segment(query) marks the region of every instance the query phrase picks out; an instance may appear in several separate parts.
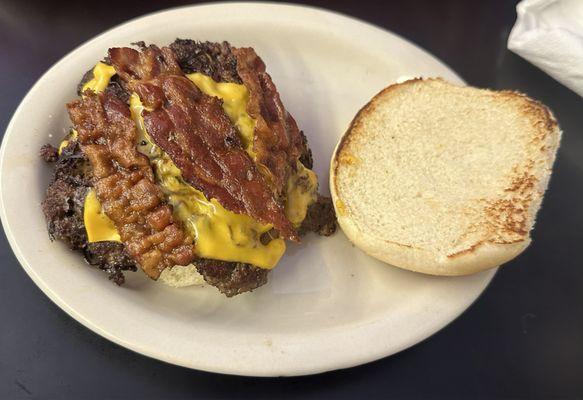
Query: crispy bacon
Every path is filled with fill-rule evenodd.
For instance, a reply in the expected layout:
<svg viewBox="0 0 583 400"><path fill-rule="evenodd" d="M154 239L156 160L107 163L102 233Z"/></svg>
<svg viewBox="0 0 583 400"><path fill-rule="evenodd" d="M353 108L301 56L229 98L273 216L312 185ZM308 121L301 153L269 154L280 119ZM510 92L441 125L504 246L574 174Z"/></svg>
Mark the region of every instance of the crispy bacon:
<svg viewBox="0 0 583 400"><path fill-rule="evenodd" d="M130 48L111 48L108 52L109 57L118 75L133 89L131 85L140 81L146 81L162 74L169 74L182 76L183 73L171 49L167 47L160 49L156 46L143 47L141 52Z"/></svg>
<svg viewBox="0 0 583 400"><path fill-rule="evenodd" d="M279 204L265 179L244 149L240 137L222 108L221 100L203 93L181 72L171 49L149 46L140 52L129 48L110 48L109 57L116 70L132 90L136 91L149 111L143 112L146 129L156 144L166 152L180 169L185 180L194 187L203 192L207 198L215 198L226 208L236 213L249 215L264 223L270 223L285 237L292 240L299 240L298 235Z"/></svg>
<svg viewBox="0 0 583 400"><path fill-rule="evenodd" d="M171 207L164 202L162 190L155 184L152 170L147 158L136 150L137 133L127 105L113 95L107 93L97 94L87 91L82 98L68 104L69 115L79 135L79 141L84 152L92 165L94 178L94 189L106 215L113 221L128 252L149 277L157 279L164 268L176 265L188 265L195 257L195 250L191 238L184 232L180 223L173 220Z"/></svg>
<svg viewBox="0 0 583 400"><path fill-rule="evenodd" d="M281 195L287 181L291 168L295 168L297 158L306 152L306 145L295 121L291 115L287 112L282 103L276 87L266 69L265 65L252 48L233 48L232 50L237 60L237 71L241 79L248 90L250 95L247 111L251 117L256 120L253 148L257 156L256 161L265 166L269 170L273 184L278 195Z"/></svg>

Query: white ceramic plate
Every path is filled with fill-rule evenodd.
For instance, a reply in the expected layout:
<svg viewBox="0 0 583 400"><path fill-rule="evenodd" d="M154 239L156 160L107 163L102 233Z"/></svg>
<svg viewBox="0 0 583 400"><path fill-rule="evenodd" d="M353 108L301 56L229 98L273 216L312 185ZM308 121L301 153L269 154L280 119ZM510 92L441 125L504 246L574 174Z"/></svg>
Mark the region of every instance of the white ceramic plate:
<svg viewBox="0 0 583 400"><path fill-rule="evenodd" d="M78 79L113 46L122 46L139 40L164 45L178 37L217 41L227 40L237 46L253 46L265 61L287 107L308 136L323 192L327 193L328 165L334 146L359 108L382 88L405 76L440 76L459 83L460 78L437 59L394 34L344 16L312 8L267 4L216 4L170 10L139 18L102 34L73 51L50 69L32 88L15 113L3 139L0 164L1 214L3 225L14 252L28 274L43 291L68 314L98 334L139 353L182 366L223 373L260 376L301 375L354 366L396 353L430 336L461 314L487 286L495 272L491 271L460 278L440 278L411 273L381 264L352 246L341 232L330 238L307 236L301 246L289 245L289 250L267 284L254 292L227 299L211 287L175 289L147 280L141 273L129 274L127 285L120 289L108 281L103 273L87 267L80 256L49 240L40 206L50 173L37 154L41 145L49 141L55 145L69 124L64 104L74 98Z"/></svg>

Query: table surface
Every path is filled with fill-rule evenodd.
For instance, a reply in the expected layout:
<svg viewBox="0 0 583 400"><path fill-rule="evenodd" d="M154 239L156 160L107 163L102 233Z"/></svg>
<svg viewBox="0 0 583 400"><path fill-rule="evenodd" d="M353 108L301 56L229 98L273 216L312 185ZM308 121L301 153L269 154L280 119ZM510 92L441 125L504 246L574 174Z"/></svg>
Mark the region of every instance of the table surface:
<svg viewBox="0 0 583 400"><path fill-rule="evenodd" d="M400 34L436 55L474 86L520 90L552 107L565 133L552 180L533 234L533 243L525 253L501 269L480 299L461 317L428 340L394 356L352 369L299 378L257 379L211 374L169 365L126 350L89 331L60 310L31 281L16 260L3 234L0 238L0 398L99 398L261 398L322 397L347 398L388 396L402 398L508 398L583 398L583 258L579 246L583 245L583 115L581 98L505 48L507 37L516 17L514 1L427 1L407 0L390 2L360 1L315 1L310 4L349 14ZM99 33L130 18L160 9L160 3L134 0L88 2L3 0L0 4L0 133L4 130L22 97L46 69L75 47ZM181 5L187 2L169 1L163 7Z"/></svg>

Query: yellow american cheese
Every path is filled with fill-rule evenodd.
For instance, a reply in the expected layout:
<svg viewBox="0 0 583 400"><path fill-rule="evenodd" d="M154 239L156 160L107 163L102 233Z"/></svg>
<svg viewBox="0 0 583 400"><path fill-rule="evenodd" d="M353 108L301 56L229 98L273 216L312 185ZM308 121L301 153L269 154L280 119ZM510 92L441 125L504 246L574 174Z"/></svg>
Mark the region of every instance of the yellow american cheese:
<svg viewBox="0 0 583 400"><path fill-rule="evenodd" d="M113 222L102 210L102 208L94 190L90 189L85 197L84 206L84 222L89 242L112 241L121 242L120 236Z"/></svg>
<svg viewBox="0 0 583 400"><path fill-rule="evenodd" d="M256 121L250 117L246 110L249 99L249 92L243 84L216 82L210 77L200 73L194 73L186 75L203 93L220 98L223 102L223 108L231 121L237 128L248 153L255 158L252 148ZM286 189L287 193L287 200L285 208L286 216L297 228L305 218L308 208L317 198L317 177L314 172L306 168L298 160L296 173L291 175L288 180Z"/></svg>
<svg viewBox="0 0 583 400"><path fill-rule="evenodd" d="M97 93L102 92L107 87L112 76L116 74L114 67L101 62L96 64L93 70L94 77L83 86L82 91L91 90Z"/></svg>
<svg viewBox="0 0 583 400"><path fill-rule="evenodd" d="M60 155L63 149L68 145L71 140L75 140L76 139L78 134L76 130L75 129L71 129L71 130L67 136L61 142L58 149L58 154Z"/></svg>
<svg viewBox="0 0 583 400"><path fill-rule="evenodd" d="M182 177L181 172L166 153L153 143L146 131L142 116L144 107L136 93L130 97L130 111L138 129L139 137L138 150L148 156L152 163L157 181L164 192L168 202L173 206L174 216L183 223L196 242L196 249L199 256L219 260L248 263L264 268L273 268L286 250L285 242L281 239L274 239L264 246L259 238L273 227L268 224L263 224L246 215L234 213L225 209L216 199L207 199L204 194L185 182ZM253 138L256 121L249 116L246 110L249 97L248 91L244 85L232 83L220 83L205 75L197 73L187 75L189 79L206 94L218 97L223 100L223 109L240 134L246 150L253 157ZM288 198L285 209L287 216L295 226L299 226L305 217L308 206L315 200L317 187L317 176L298 161L297 173L288 180L287 190ZM85 200L84 220L90 242L108 240L120 241L119 235L112 221L103 213L95 192L91 190ZM100 63L93 69L94 77L84 86L83 90L91 89L97 92L103 91L115 73L113 67ZM64 140L60 148L67 145Z"/></svg>
<svg viewBox="0 0 583 400"><path fill-rule="evenodd" d="M295 227L299 227L305 218L307 213L308 207L317 200L317 193L318 183L316 174L311 170L307 168L298 160L297 163L297 171L289 177L286 188L287 200L285 207L285 212L287 217Z"/></svg>
<svg viewBox="0 0 583 400"><path fill-rule="evenodd" d="M138 149L149 157L153 165L156 178L168 201L173 207L175 218L181 221L195 240L197 254L202 257L227 261L242 262L269 269L275 266L285 251L285 242L281 239L273 239L267 245L261 244L260 236L270 230L273 226L260 223L247 215L237 214L225 209L216 199L207 199L202 192L194 188L183 180L180 169L173 163L169 156L154 144L145 130L142 115L144 108L138 96L134 93L130 98L130 108L132 116L140 132L140 143Z"/></svg>

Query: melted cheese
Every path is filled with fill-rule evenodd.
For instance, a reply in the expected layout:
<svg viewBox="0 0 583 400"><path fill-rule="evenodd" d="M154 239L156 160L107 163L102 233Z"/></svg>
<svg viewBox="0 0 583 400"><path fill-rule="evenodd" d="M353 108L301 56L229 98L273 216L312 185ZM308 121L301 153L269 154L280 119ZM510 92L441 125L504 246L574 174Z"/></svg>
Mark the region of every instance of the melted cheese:
<svg viewBox="0 0 583 400"><path fill-rule="evenodd" d="M75 129L71 129L67 136L61 142L58 149L58 153L59 155L61 154L63 149L68 145L71 140L75 140L77 138L78 134L76 130Z"/></svg>
<svg viewBox="0 0 583 400"><path fill-rule="evenodd" d="M347 209L345 204L342 200L338 199L335 204L337 213L341 216L346 216L347 214Z"/></svg>
<svg viewBox="0 0 583 400"><path fill-rule="evenodd" d="M151 141L145 129L142 116L143 106L138 96L134 93L130 99L130 108L132 116L140 132L140 142L138 146L139 151L148 156L152 162L157 180L174 210L174 216L183 223L196 242L196 249L199 256L207 258L229 261L249 263L264 268L273 268L277 263L285 251L285 242L281 239L273 239L266 245L261 243L260 236L272 228L272 225L262 224L247 215L237 214L225 209L219 202L214 199L208 200L203 193L185 182L178 167L173 163L169 156Z"/></svg>
<svg viewBox="0 0 583 400"><path fill-rule="evenodd" d="M210 77L200 73L194 73L186 75L202 92L208 95L220 98L223 102L222 106L225 112L233 124L238 130L246 150L254 160L253 145L253 140L256 121L247 114L247 106L249 99L249 93L247 89L243 84L216 82Z"/></svg>
<svg viewBox="0 0 583 400"><path fill-rule="evenodd" d="M266 245L261 243L260 237L271 229L272 225L262 224L247 215L237 214L227 210L215 199L208 200L203 194L184 181L180 171L167 154L152 142L145 129L142 112L145 108L137 95L133 94L130 98L130 110L137 127L139 136L138 150L148 156L153 165L156 178L173 208L175 218L183 222L187 230L196 241L196 248L199 256L219 260L248 263L264 268L273 268L286 250L285 242L281 239L273 239ZM223 109L238 131L248 153L254 158L253 145L255 122L246 111L249 98L248 89L243 85L232 83L220 83L205 75L197 73L187 75L189 79L206 94L218 97L223 101ZM289 178L286 189L288 198L285 210L287 216L295 226L299 226L305 217L308 207L317 197L317 176L298 161L297 172ZM112 221L103 213L95 192L91 189L85 200L84 219L88 237L90 242L107 240L120 241L119 235ZM115 74L114 68L100 62L93 70L94 78L84 85L83 90L103 91L107 86L111 77ZM60 149L64 148L72 137L68 136L61 144ZM74 130L71 135L77 135Z"/></svg>
<svg viewBox="0 0 583 400"><path fill-rule="evenodd" d="M260 236L270 230L273 226L262 224L247 215L234 213L225 209L216 199L208 200L203 193L197 190L183 181L179 169L165 156L154 161L157 176L160 180L162 188L168 197L169 203L173 205L175 216L184 223L187 229L196 241L197 252L203 257L231 261L245 262L265 268L271 268L275 266L285 251L285 242L281 239L271 240L267 245L261 244Z"/></svg>
<svg viewBox="0 0 583 400"><path fill-rule="evenodd" d="M113 222L102 210L102 208L94 190L90 189L87 194L84 201L84 222L89 242L112 241L121 242L120 236Z"/></svg>
<svg viewBox="0 0 583 400"><path fill-rule="evenodd" d="M317 193L318 183L316 174L311 170L307 168L299 161L297 161L297 171L289 177L286 188L287 200L285 207L285 212L286 216L292 223L295 227L299 227L305 218L307 213L308 207L317 200Z"/></svg>
<svg viewBox="0 0 583 400"><path fill-rule="evenodd" d="M94 77L83 86L82 91L91 90L96 93L100 93L107 87L112 76L116 74L114 67L101 62L100 62L93 68L93 75Z"/></svg>
<svg viewBox="0 0 583 400"><path fill-rule="evenodd" d="M223 102L223 109L237 129L248 153L254 160L253 144L254 132L256 121L247 114L247 107L249 99L249 93L246 87L241 84L217 82L210 77L200 73L194 73L186 75L203 93L220 98ZM314 172L306 168L298 161L296 172L289 177L287 184L287 200L285 210L286 216L297 228L305 218L309 205L317 200L317 178ZM258 165L265 177L270 175L269 169L262 165Z"/></svg>
<svg viewBox="0 0 583 400"><path fill-rule="evenodd" d="M93 78L86 83L83 87L81 93L87 90L91 90L97 93L103 92L108 85L112 76L116 74L114 67L101 62L99 62L93 69ZM60 155L63 149L69 144L70 140L77 138L77 134L76 130L72 129L66 137L60 144L58 150L58 154Z"/></svg>

